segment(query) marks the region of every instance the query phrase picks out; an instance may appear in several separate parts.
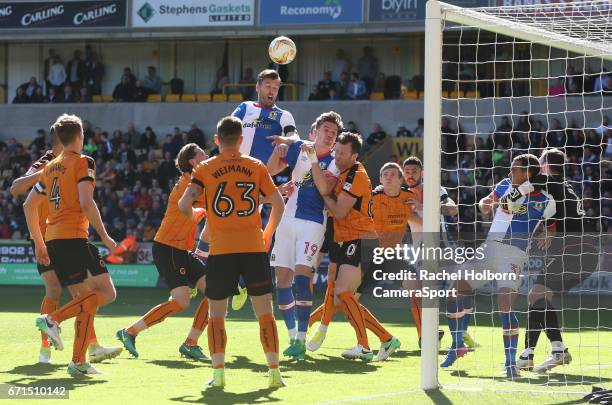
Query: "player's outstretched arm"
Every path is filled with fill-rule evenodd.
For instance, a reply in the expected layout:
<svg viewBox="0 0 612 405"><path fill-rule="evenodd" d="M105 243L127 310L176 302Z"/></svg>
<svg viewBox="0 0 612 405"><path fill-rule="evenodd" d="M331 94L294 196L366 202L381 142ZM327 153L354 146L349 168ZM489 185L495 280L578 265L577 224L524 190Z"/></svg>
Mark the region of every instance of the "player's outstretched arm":
<svg viewBox="0 0 612 405"><path fill-rule="evenodd" d="M332 192L337 180L329 171L323 171L319 165L314 145L310 143L305 143L301 145L301 150L306 152L312 166L311 169L312 176L316 187L321 195L328 195Z"/></svg>
<svg viewBox="0 0 612 405"><path fill-rule="evenodd" d="M266 197L266 202L270 203L272 207L271 213L268 222L264 231L264 239L266 248L268 251L271 245L272 237L282 217L284 210L285 206L283 198L278 190L276 190Z"/></svg>
<svg viewBox="0 0 612 405"><path fill-rule="evenodd" d="M456 216L458 213L458 208L456 204L452 198L448 197L445 202L441 204L441 213L444 215L452 216Z"/></svg>
<svg viewBox="0 0 612 405"><path fill-rule="evenodd" d="M12 196L16 197L25 193L37 183L41 171L37 171L37 172L25 175L18 178L14 180L10 188L10 192Z"/></svg>
<svg viewBox="0 0 612 405"><path fill-rule="evenodd" d="M275 146L273 151L267 163L267 168L269 173L273 176L279 173L287 167L286 161L284 161L284 157L287 155L288 145L282 143Z"/></svg>
<svg viewBox="0 0 612 405"><path fill-rule="evenodd" d="M80 181L78 185L79 201L81 209L86 216L92 226L101 238L102 241L107 248L111 250L117 247L117 243L109 236L103 224L99 210L93 197L94 185L91 181Z"/></svg>
<svg viewBox="0 0 612 405"><path fill-rule="evenodd" d="M492 192L487 196L485 197L480 200L478 205L481 212L485 215L489 215L493 211L495 203L494 192Z"/></svg>
<svg viewBox="0 0 612 405"><path fill-rule="evenodd" d="M23 205L26 221L30 235L35 245L35 254L38 262L44 265L48 265L50 262L43 236L40 228L38 210L38 206L42 203L44 203L45 195L43 189L41 188L37 190L33 188L30 192L26 200Z"/></svg>

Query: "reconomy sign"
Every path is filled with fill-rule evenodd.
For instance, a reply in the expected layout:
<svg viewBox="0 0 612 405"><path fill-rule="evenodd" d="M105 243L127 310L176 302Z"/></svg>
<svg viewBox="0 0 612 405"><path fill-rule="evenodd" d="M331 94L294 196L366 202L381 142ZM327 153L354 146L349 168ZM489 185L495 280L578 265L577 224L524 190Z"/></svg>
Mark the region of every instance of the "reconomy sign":
<svg viewBox="0 0 612 405"><path fill-rule="evenodd" d="M363 23L363 4L362 0L260 0L260 14L259 21L261 25L284 25L307 24L332 24Z"/></svg>
<svg viewBox="0 0 612 405"><path fill-rule="evenodd" d="M254 25L254 0L134 0L132 10L132 26L137 28L156 27L196 27L219 26L245 26Z"/></svg>
<svg viewBox="0 0 612 405"><path fill-rule="evenodd" d="M12 3L0 2L0 29L74 28L107 27L126 27L126 0L116 0L114 1L68 1L34 2Z"/></svg>
<svg viewBox="0 0 612 405"><path fill-rule="evenodd" d="M369 13L368 22L388 22L414 20L425 20L425 6L426 0L370 0L369 5ZM488 6L488 0L449 0L448 3L464 7Z"/></svg>

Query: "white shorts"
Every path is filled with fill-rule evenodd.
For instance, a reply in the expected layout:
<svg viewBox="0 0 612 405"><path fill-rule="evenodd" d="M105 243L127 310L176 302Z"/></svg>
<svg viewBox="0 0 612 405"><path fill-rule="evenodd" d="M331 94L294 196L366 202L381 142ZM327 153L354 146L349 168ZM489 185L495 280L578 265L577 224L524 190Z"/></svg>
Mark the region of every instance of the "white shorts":
<svg viewBox="0 0 612 405"><path fill-rule="evenodd" d="M271 256L271 265L277 267L285 267L295 271L295 265L313 266L316 262L317 255L324 241L325 229L324 225L316 222L290 217L283 217L276 231L275 241Z"/></svg>
<svg viewBox="0 0 612 405"><path fill-rule="evenodd" d="M474 289L480 288L492 282L494 277L497 284L497 289L508 288L517 291L521 283L521 276L524 266L528 259L526 252L519 248L508 244L495 241L486 241L482 246L484 249L484 258L481 260L475 259L466 262L461 265L457 265L459 270L462 274L461 278L467 282Z"/></svg>

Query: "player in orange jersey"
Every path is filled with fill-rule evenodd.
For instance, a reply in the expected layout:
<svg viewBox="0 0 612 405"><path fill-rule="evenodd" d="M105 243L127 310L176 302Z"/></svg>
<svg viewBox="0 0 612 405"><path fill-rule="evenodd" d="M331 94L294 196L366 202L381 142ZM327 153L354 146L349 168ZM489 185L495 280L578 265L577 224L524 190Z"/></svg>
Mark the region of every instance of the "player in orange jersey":
<svg viewBox="0 0 612 405"><path fill-rule="evenodd" d="M36 184L45 166L62 152L63 148L61 143L51 127L51 149L47 151L35 162L31 166L24 175L14 180L11 186L10 191L13 196L18 196L24 194ZM45 286L45 294L41 304L40 313L45 314L55 311L60 300L62 288L52 263L47 266L37 262L37 269ZM106 347L99 344L93 328L89 348L89 358L91 362L99 362L103 360L116 357L123 350L119 347ZM41 344L38 361L40 363L51 363L50 341L45 333L41 333ZM38 207L39 225L42 236L46 233L49 205L44 199ZM114 289L111 282L109 287L104 280L98 280L98 284L104 285L108 304L114 300ZM92 271L97 274L104 274L104 270L95 272L101 268L97 252L93 261ZM96 284L91 276L86 279L92 289L96 289ZM32 250L36 248L32 239Z"/></svg>
<svg viewBox="0 0 612 405"><path fill-rule="evenodd" d="M272 238L284 211L284 201L274 184L266 167L261 161L240 153L240 146L243 139L241 121L235 117L225 117L218 122L215 143L219 146L220 154L199 164L193 172L191 183L179 202L179 207L188 219L194 215L193 202L205 195L210 239L210 253L207 263L207 284L205 294L210 303L210 315L208 327L208 342L214 371L209 386L222 387L226 384L224 371L226 342L225 320L229 297L235 293L239 278L243 276L260 329L260 338L269 368L269 384L271 388L285 386L278 368L279 356L278 352L279 344L278 333L272 306L272 284L268 253ZM261 194L272 207L270 218L264 231L258 209Z"/></svg>
<svg viewBox="0 0 612 405"><path fill-rule="evenodd" d="M63 152L45 166L36 185L29 194L24 206L25 215L30 233L34 242L37 261L45 266L52 263L61 285L69 289L74 298L64 306L48 314L44 314L37 318L36 326L51 339L58 350L63 350L63 345L59 332L59 323L69 318L76 317L73 356L67 371L74 376L79 376L100 373L86 361L86 353L90 342L94 319L97 308L115 299L115 294L110 277L96 247L87 241L89 224L91 224L109 250L116 247L116 242L108 235L101 219L99 211L93 197L95 182L95 161L89 157L81 154L84 138L81 120L78 117L64 114L58 118L52 128L63 146ZM38 207L44 200L48 205L47 229L43 238L39 222ZM90 272L102 288L92 288L90 284L84 282ZM104 290L109 284L112 290L112 294Z"/></svg>
<svg viewBox="0 0 612 405"><path fill-rule="evenodd" d="M402 241L408 219L412 214L412 208L405 203L406 199L414 196L402 184L401 169L398 164L388 163L380 169L380 181L384 185L372 193L372 198L370 202L369 213L374 221L374 228L377 233L378 245L383 247L394 246ZM384 361L401 346L401 342L389 333L364 306L359 304L364 316L366 328L376 334L381 343L381 347L377 354L376 361ZM324 338L331 317L322 318L324 310L317 309L311 317L311 323L321 318L321 324L318 331L309 343L309 349L314 351L320 347L319 339ZM355 295L358 300L361 293L361 284ZM361 264L365 267L371 264L362 262ZM341 310L337 306L334 311Z"/></svg>
<svg viewBox="0 0 612 405"><path fill-rule="evenodd" d="M192 171L196 165L208 158L204 151L195 144L191 143L186 145L179 151L176 161L176 165L181 175L170 194L165 215L155 237L152 250L154 262L161 277L165 279L171 294L171 298L148 311L145 315L126 328L119 330L116 335L130 353L135 357L139 356L135 343L136 336L142 331L165 320L167 317L175 315L188 307L190 303L190 284L204 293L206 285L206 267L191 251L194 247L197 225L205 216L203 195L194 201L195 209L190 217L186 217L181 214L178 203L190 183ZM208 322L208 300L204 297L197 310L187 339L179 348L179 352L184 356L197 360L206 360L205 356L197 342Z"/></svg>

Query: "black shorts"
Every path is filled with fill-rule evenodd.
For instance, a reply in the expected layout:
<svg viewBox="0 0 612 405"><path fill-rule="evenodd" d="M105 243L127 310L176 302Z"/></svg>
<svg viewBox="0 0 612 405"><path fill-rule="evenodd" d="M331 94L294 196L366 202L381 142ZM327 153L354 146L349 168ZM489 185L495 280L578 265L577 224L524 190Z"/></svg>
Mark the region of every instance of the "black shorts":
<svg viewBox="0 0 612 405"><path fill-rule="evenodd" d="M96 276L108 273L108 269L105 262L101 256L98 247L91 243L87 242L88 257L87 268L89 272L92 276Z"/></svg>
<svg viewBox="0 0 612 405"><path fill-rule="evenodd" d="M99 251L85 239L57 239L46 242L48 253L61 285L65 287L83 282L88 276L88 269L92 274L99 275L102 268L106 271L105 263L97 261L99 257ZM94 252L98 252L98 257L95 257Z"/></svg>
<svg viewBox="0 0 612 405"><path fill-rule="evenodd" d="M39 275L41 275L46 272L53 270L54 270L53 263L51 262L48 266L37 262L37 268ZM35 245L33 240L31 240L32 252L33 255L35 255Z"/></svg>
<svg viewBox="0 0 612 405"><path fill-rule="evenodd" d="M326 229L324 237L324 241L320 249L320 253L330 253L334 243L334 236L333 217L328 217L327 220Z"/></svg>
<svg viewBox="0 0 612 405"><path fill-rule="evenodd" d="M363 292L363 286L370 283L373 279L372 275L376 266L373 265L373 249L378 246L378 240L361 239L334 243L330 252L330 262L337 264L336 278L338 276L342 265L350 265L356 267L360 266L362 275L362 282L357 292Z"/></svg>
<svg viewBox="0 0 612 405"><path fill-rule="evenodd" d="M272 292L272 284L270 263L267 253L259 252L257 253L240 253L213 255L209 256L207 262L207 278L205 296L214 300L221 300L229 297L235 294L238 283L241 276L245 282L248 294L252 296L261 296Z"/></svg>
<svg viewBox="0 0 612 405"><path fill-rule="evenodd" d="M166 282L170 290L183 286L189 286L194 287L201 278L206 275L206 265L199 260L193 253L186 250L179 249L157 242L153 242L152 253L154 263L160 275Z"/></svg>
<svg viewBox="0 0 612 405"><path fill-rule="evenodd" d="M563 238L555 237L544 258L546 264L544 268L537 278L535 284L539 284L543 285L551 290L555 293L561 293L566 292L579 285L593 273L598 270L599 264L599 251L597 238L588 236L578 237L567 236Z"/></svg>

